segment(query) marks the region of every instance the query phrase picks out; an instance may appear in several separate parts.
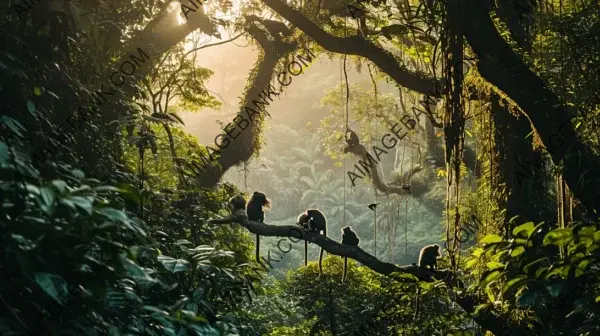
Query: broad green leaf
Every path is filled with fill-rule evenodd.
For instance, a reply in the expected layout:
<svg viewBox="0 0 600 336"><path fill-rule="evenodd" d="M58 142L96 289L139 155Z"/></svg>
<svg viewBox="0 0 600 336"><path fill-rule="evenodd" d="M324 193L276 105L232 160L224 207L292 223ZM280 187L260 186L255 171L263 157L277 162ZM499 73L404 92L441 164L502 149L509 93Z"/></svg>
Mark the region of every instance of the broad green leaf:
<svg viewBox="0 0 600 336"><path fill-rule="evenodd" d="M462 331L457 331L452 334L452 336L473 336L473 333L472 333L468 331L460 330Z"/></svg>
<svg viewBox="0 0 600 336"><path fill-rule="evenodd" d="M583 236L593 238L595 231L596 233L596 228L593 226L586 226L580 230L578 234L581 236Z"/></svg>
<svg viewBox="0 0 600 336"><path fill-rule="evenodd" d="M513 235L517 236L521 236L527 238L529 238L532 233L533 233L534 229L534 223L532 222L528 222L514 228L513 231Z"/></svg>
<svg viewBox="0 0 600 336"><path fill-rule="evenodd" d="M543 266L545 267L541 267L535 271L535 277L538 278L542 278L542 276L543 274L548 272L549 268L550 267Z"/></svg>
<svg viewBox="0 0 600 336"><path fill-rule="evenodd" d="M490 243L497 243L502 242L502 238L500 236L491 234L493 235L488 235L481 239L480 242L480 243L485 244Z"/></svg>
<svg viewBox="0 0 600 336"><path fill-rule="evenodd" d="M54 200L54 193L52 189L48 187L43 187L39 189L45 206L49 207L53 204Z"/></svg>
<svg viewBox="0 0 600 336"><path fill-rule="evenodd" d="M92 203L85 198L78 196L74 196L66 198L78 207L84 210L89 215L91 215L93 210Z"/></svg>
<svg viewBox="0 0 600 336"><path fill-rule="evenodd" d="M35 108L35 104L29 100L27 100L27 108L29 112L32 116L36 117Z"/></svg>
<svg viewBox="0 0 600 336"><path fill-rule="evenodd" d="M94 210L98 213L114 221L128 222L128 218L124 212L113 208L107 207L105 208L101 208Z"/></svg>
<svg viewBox="0 0 600 336"><path fill-rule="evenodd" d="M525 252L525 248L522 246L517 246L510 252L510 256L512 257L516 257L520 255L524 252Z"/></svg>
<svg viewBox="0 0 600 336"><path fill-rule="evenodd" d="M482 277L483 279L480 284L480 286L484 287L486 286L493 281L500 277L502 273L498 270L494 270L486 272L485 272Z"/></svg>
<svg viewBox="0 0 600 336"><path fill-rule="evenodd" d="M121 257L122 262L126 269L128 274L135 280L140 283L147 285L151 285L159 282L158 280L152 277L140 266L130 259L125 257Z"/></svg>
<svg viewBox="0 0 600 336"><path fill-rule="evenodd" d="M81 193L85 191L91 190L91 188L87 185L82 185L78 187L71 190L71 194L76 194Z"/></svg>
<svg viewBox="0 0 600 336"><path fill-rule="evenodd" d="M544 237L543 242L544 245L565 245L569 243L573 240L573 236L572 229L568 228L562 228L560 229L556 229L550 232Z"/></svg>
<svg viewBox="0 0 600 336"><path fill-rule="evenodd" d="M26 184L26 190L30 193L37 195L40 195L40 190L37 186L30 184Z"/></svg>
<svg viewBox="0 0 600 336"><path fill-rule="evenodd" d="M23 134L20 132L25 130L25 128L16 120L5 115L0 115L0 121L4 124L13 132L19 137L23 137Z"/></svg>
<svg viewBox="0 0 600 336"><path fill-rule="evenodd" d="M64 300L67 293L66 288L66 284L62 277L54 274L40 272L35 274L35 279L39 286L59 304L62 305Z"/></svg>
<svg viewBox="0 0 600 336"><path fill-rule="evenodd" d="M517 300L517 305L520 307L527 307L533 304L535 301L537 297L537 293L535 292L524 292Z"/></svg>
<svg viewBox="0 0 600 336"><path fill-rule="evenodd" d="M480 248L475 248L477 249L473 250L472 255L477 258L481 257L482 253L483 255L484 249Z"/></svg>
<svg viewBox="0 0 600 336"><path fill-rule="evenodd" d="M493 303L494 301L495 303L495 297L492 290L489 286L486 286L485 289L485 291L488 296L489 301Z"/></svg>
<svg viewBox="0 0 600 336"><path fill-rule="evenodd" d="M565 265L563 266L557 267L555 268L546 275L546 278L550 278L555 275L559 276L561 278L567 278L570 270L571 269L571 265Z"/></svg>
<svg viewBox="0 0 600 336"><path fill-rule="evenodd" d="M59 203L64 205L72 209L72 210L76 210L75 205L75 204L67 199L63 198L64 199L60 199Z"/></svg>
<svg viewBox="0 0 600 336"><path fill-rule="evenodd" d="M491 270L505 267L505 264L499 262L491 261L493 262L489 262L485 265Z"/></svg>
<svg viewBox="0 0 600 336"><path fill-rule="evenodd" d="M419 281L419 279L415 276L412 274L408 273L394 272L393 277L396 278L409 279L415 281Z"/></svg>
<svg viewBox="0 0 600 336"><path fill-rule="evenodd" d="M81 180L85 178L85 174L80 170L76 169L72 169L74 170L71 170L71 174L78 179Z"/></svg>
<svg viewBox="0 0 600 336"><path fill-rule="evenodd" d="M527 283L527 279L525 275L521 275L511 279L505 283L502 289L502 294L504 295L508 294L509 295L518 290L523 285Z"/></svg>
<svg viewBox="0 0 600 336"><path fill-rule="evenodd" d="M546 287L546 288L550 294L551 295L554 297L558 297L560 294L562 290L563 286L562 284L553 284L551 285Z"/></svg>
<svg viewBox="0 0 600 336"><path fill-rule="evenodd" d="M0 165L5 164L9 162L10 155L8 147L3 141L0 141Z"/></svg>
<svg viewBox="0 0 600 336"><path fill-rule="evenodd" d="M472 258L466 262L465 266L467 269L472 268L477 265L479 260L476 258Z"/></svg>
<svg viewBox="0 0 600 336"><path fill-rule="evenodd" d="M525 272L529 272L529 268L534 265L539 263L548 259L548 257L542 257L544 258L540 258L524 266L523 269Z"/></svg>
<svg viewBox="0 0 600 336"><path fill-rule="evenodd" d="M63 181L61 180L54 180L53 179L52 184L59 192L60 193L64 193L68 188L67 184Z"/></svg>
<svg viewBox="0 0 600 336"><path fill-rule="evenodd" d="M586 270L589 265L591 261L589 260L584 260L579 263L578 268L584 271Z"/></svg>
<svg viewBox="0 0 600 336"><path fill-rule="evenodd" d="M95 188L94 187L94 191L99 192L108 191L121 192L125 192L125 190L112 186L100 186Z"/></svg>
<svg viewBox="0 0 600 336"><path fill-rule="evenodd" d="M188 270L191 264L187 261L182 259L176 259L166 256L158 256L158 260L166 269L172 273Z"/></svg>

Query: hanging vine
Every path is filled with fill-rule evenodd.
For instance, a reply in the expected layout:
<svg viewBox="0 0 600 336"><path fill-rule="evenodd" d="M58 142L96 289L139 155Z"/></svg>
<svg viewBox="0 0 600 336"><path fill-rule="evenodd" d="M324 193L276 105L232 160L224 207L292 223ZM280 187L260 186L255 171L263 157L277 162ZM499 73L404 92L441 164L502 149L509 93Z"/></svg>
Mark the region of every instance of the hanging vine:
<svg viewBox="0 0 600 336"><path fill-rule="evenodd" d="M460 220L460 170L464 145L465 124L463 90L463 49L464 41L461 29L460 4L455 0L450 0L445 4L441 4L444 8L443 12L448 13L443 17L442 48L444 57L442 63L445 86L443 91L445 100L444 126L445 150L445 158L447 169L447 193L446 210L447 226L446 230L447 248L452 267L456 271L458 267L458 259L461 239ZM453 222L450 221L453 214Z"/></svg>

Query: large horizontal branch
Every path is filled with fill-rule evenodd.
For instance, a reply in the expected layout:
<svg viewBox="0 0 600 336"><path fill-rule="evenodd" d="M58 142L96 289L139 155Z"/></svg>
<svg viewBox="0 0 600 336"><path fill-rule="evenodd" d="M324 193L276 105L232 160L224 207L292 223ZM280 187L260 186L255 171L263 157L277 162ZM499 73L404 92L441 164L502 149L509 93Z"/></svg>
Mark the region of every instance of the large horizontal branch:
<svg viewBox="0 0 600 336"><path fill-rule="evenodd" d="M449 288L464 287L463 283L454 274L451 270L438 270L434 271L415 265L398 266L380 260L366 252L359 247L344 245L320 234L301 230L297 225L271 225L249 220L247 216L239 213L224 218L209 220L208 224L229 224L236 223L246 228L249 232L263 236L276 237L285 237L312 242L331 254L354 259L375 272L392 278L401 282L411 281L403 277L397 277L392 273L400 273L411 274L421 281L432 282L436 279L443 280ZM472 317L478 322L499 335L503 335L502 330L510 330L515 327L507 320L490 312L486 311ZM466 312L472 313L480 303L475 296L466 294L450 296Z"/></svg>
<svg viewBox="0 0 600 336"><path fill-rule="evenodd" d="M302 230L296 225L272 225L249 220L247 216L241 215L234 215L220 219L208 220L208 224L229 224L236 223L246 228L249 232L263 236L274 237L287 237L293 239L304 240L315 244L322 248L329 253L334 255L351 258L360 262L364 265L376 272L383 275L390 276L395 272L406 273L411 274L423 281L432 282L434 278L439 279L444 279L449 285L454 286L456 279L450 270L436 270L435 272L425 268L414 265L399 266L386 262L380 260L361 249L362 248L342 244L331 239L321 234Z"/></svg>
<svg viewBox="0 0 600 336"><path fill-rule="evenodd" d="M360 36L356 35L344 38L334 36L326 32L295 9L289 6L281 0L263 0L264 3L288 21L314 40L325 49L332 52L344 54L361 56L371 61L400 85L414 91L434 97L441 97L440 90L436 90L435 79L421 74L416 74L409 71L393 55ZM440 80L437 87L442 87L442 83Z"/></svg>

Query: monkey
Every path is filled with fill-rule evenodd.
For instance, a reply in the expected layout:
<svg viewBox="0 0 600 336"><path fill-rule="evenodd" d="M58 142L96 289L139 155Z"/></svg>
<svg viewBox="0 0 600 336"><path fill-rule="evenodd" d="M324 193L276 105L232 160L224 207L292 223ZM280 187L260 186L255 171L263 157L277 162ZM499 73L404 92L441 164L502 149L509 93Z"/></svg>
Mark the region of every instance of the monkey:
<svg viewBox="0 0 600 336"><path fill-rule="evenodd" d="M360 241L359 237L357 235L352 229L349 225L348 227L344 227L342 230L342 244L352 246L358 246ZM347 274L347 257L343 257L344 261L343 273L342 282L344 282L346 278Z"/></svg>
<svg viewBox="0 0 600 336"><path fill-rule="evenodd" d="M426 268L429 266L430 271L435 271L437 268L437 257L441 256L440 251L440 246L436 244L427 245L422 248L419 255L418 266ZM415 312L414 319L416 319L419 314L419 297L421 293L420 285L417 290L417 295L415 301Z"/></svg>
<svg viewBox="0 0 600 336"><path fill-rule="evenodd" d="M299 215L297 220L297 224L302 230L306 231L310 230L309 225L308 227L309 220L309 216L305 213L303 213ZM305 247L304 250L304 266L307 266L308 255L307 250L308 252L308 242L306 239L304 242Z"/></svg>
<svg viewBox="0 0 600 336"><path fill-rule="evenodd" d="M347 153L354 148L360 144L359 138L358 138L357 134L348 127L345 134L345 140L347 144L347 148L344 148L343 153Z"/></svg>
<svg viewBox="0 0 600 336"><path fill-rule="evenodd" d="M255 191L250 199L247 204L246 212L249 220L256 221L263 223L264 221L264 210L270 209L271 205L271 201L267 198L265 194L261 192ZM257 262L260 262L259 254L260 250L260 235L256 234L256 258Z"/></svg>
<svg viewBox="0 0 600 336"><path fill-rule="evenodd" d="M302 227L303 229L311 232L322 233L326 238L327 236L326 216L320 211L316 209L307 209L304 213L300 214L298 218L298 225ZM319 277L322 273L322 262L324 251L322 247L320 251L319 262ZM308 246L305 240L305 266L307 263L307 248Z"/></svg>
<svg viewBox="0 0 600 336"><path fill-rule="evenodd" d="M235 214L243 211L243 214L246 215L246 199L241 195L237 195L233 197L232 197L229 202L231 210L232 215L236 215Z"/></svg>
<svg viewBox="0 0 600 336"><path fill-rule="evenodd" d="M229 205L231 213L231 216L226 217L221 219L212 219L208 220L208 224L226 224L231 222L233 217L243 216L247 218L246 211L246 200L243 195L237 195L232 197L229 201Z"/></svg>
<svg viewBox="0 0 600 336"><path fill-rule="evenodd" d="M436 244L431 245L427 245L423 247L420 251L418 263L418 267L425 267L429 266L429 268L434 272L437 268L437 257L441 256L440 251L440 246Z"/></svg>

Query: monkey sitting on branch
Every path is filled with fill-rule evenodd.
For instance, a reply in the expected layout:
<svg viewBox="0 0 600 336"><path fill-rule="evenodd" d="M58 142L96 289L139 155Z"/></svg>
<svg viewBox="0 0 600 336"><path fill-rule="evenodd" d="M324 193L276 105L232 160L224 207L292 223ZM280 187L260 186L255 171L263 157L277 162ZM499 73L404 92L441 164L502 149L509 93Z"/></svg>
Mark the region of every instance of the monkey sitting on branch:
<svg viewBox="0 0 600 336"><path fill-rule="evenodd" d="M246 210L246 200L243 195L237 195L232 197L229 201L229 205L231 213L231 216L226 217L221 219L212 219L208 220L208 224L226 224L231 222L233 216L240 216L247 217Z"/></svg>
<svg viewBox="0 0 600 336"><path fill-rule="evenodd" d="M440 250L440 246L436 244L428 245L423 247L420 251L418 263L418 266L427 268L427 265L434 272L437 268L437 261L438 257L441 257Z"/></svg>
<svg viewBox="0 0 600 336"><path fill-rule="evenodd" d="M250 220L259 222L264 223L264 210L270 209L271 203L264 193L255 191L252 196L247 205L247 210L246 208L248 219ZM256 233L256 261L260 263L260 235Z"/></svg>
<svg viewBox="0 0 600 336"><path fill-rule="evenodd" d="M315 209L308 209L303 213L299 215L297 223L303 230L311 232L322 233L326 238L327 236L326 216L320 211ZM319 259L319 277L322 273L322 262L324 251L325 250L321 247ZM305 265L307 265L307 254L308 244L305 239Z"/></svg>
<svg viewBox="0 0 600 336"><path fill-rule="evenodd" d="M427 245L422 248L419 255L418 266L424 268L428 268L432 271L436 271L437 267L437 261L438 257L441 257L440 250L440 246L436 244ZM418 318L419 312L419 298L421 294L421 287L419 286L417 290L417 295L415 299L415 310L414 319Z"/></svg>
<svg viewBox="0 0 600 336"><path fill-rule="evenodd" d="M342 230L342 244L350 246L358 246L360 241L360 240L356 233L348 226L349 227L344 227ZM347 257L343 257L344 261L343 272L342 282L344 282L346 278L347 274Z"/></svg>

